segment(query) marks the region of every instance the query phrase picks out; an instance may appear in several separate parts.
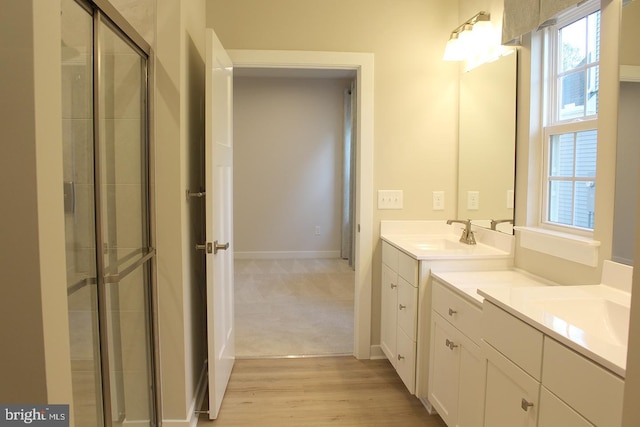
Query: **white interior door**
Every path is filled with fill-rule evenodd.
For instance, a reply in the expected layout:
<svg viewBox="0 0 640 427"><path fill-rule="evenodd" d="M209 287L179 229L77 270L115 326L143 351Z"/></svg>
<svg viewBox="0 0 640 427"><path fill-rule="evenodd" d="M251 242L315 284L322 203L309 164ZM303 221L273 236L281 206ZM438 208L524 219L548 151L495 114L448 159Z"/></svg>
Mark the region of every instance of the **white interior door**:
<svg viewBox="0 0 640 427"><path fill-rule="evenodd" d="M231 61L219 40L211 29L207 29L206 74L206 130L205 153L206 203L206 223L207 259L206 264L209 397L209 418L216 420L235 360L234 329L233 222L233 190L232 97L233 70Z"/></svg>

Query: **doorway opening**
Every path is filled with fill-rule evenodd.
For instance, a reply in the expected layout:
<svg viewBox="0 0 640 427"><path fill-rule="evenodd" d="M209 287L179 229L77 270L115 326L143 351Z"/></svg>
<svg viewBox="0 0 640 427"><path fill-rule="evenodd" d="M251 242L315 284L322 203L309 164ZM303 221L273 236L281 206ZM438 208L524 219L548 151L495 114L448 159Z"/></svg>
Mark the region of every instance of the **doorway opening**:
<svg viewBox="0 0 640 427"><path fill-rule="evenodd" d="M348 352L359 358L370 358L371 302L371 265L372 184L372 123L373 54L360 54L317 52L289 52L237 51L230 50L229 54L233 60L236 75L254 74L260 69L262 73L293 76L303 70L309 76L322 76L326 81L328 75L339 76L355 81L354 90L357 95L355 124L356 146L354 185L354 240L353 271L350 281L353 294L351 315L353 320L353 352ZM327 254L314 258L313 253L308 257L299 257L286 261L271 260L263 262L261 266L251 265L245 267L289 270L292 274L298 274L302 270L311 270L312 273L333 268L328 266ZM328 274L341 275L351 271L346 260L342 265L337 264L337 271ZM312 227L312 233L322 235L322 227L317 224ZM260 223L261 212L257 211L252 214L256 223ZM334 258L340 259L340 242ZM342 193L340 189L335 192L340 199ZM242 267L242 262L240 258L235 265ZM236 278L236 291L238 291L238 278ZM339 110L343 110L343 98ZM336 283L336 287L344 286ZM289 179L295 180L295 175Z"/></svg>
<svg viewBox="0 0 640 427"><path fill-rule="evenodd" d="M353 70L306 70L238 69L234 76L234 206L236 349L237 357L269 357L301 355L344 355L353 353L354 271L349 262L353 224L350 213L350 189L354 186L349 174L351 161L351 132L345 132L345 116L349 111L345 102L355 78Z"/></svg>

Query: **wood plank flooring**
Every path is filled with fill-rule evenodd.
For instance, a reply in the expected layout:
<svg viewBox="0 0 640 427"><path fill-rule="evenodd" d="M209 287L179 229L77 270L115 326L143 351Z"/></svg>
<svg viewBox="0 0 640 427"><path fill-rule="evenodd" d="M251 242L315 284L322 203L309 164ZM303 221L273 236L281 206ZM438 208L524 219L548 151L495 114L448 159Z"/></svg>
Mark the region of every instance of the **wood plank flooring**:
<svg viewBox="0 0 640 427"><path fill-rule="evenodd" d="M396 372L387 360L358 360L353 357L267 359L241 359L236 362L218 419L210 422L205 414L201 414L197 426L203 427L254 426L303 426L307 427L332 425L339 426L410 426L447 427L438 415L430 416L416 397L409 394Z"/></svg>

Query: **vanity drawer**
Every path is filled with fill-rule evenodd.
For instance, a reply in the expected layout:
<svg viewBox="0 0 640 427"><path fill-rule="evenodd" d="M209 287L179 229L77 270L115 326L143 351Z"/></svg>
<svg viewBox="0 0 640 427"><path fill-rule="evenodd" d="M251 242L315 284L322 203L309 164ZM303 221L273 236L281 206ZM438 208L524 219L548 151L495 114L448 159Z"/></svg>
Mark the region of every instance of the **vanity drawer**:
<svg viewBox="0 0 640 427"><path fill-rule="evenodd" d="M413 286L416 287L418 286L418 261L403 252L399 251L398 260L398 267L397 271L400 277L404 279Z"/></svg>
<svg viewBox="0 0 640 427"><path fill-rule="evenodd" d="M384 264L385 264L393 270L397 272L398 270L398 259L400 252L399 250L387 242L383 241L382 244L382 260Z"/></svg>
<svg viewBox="0 0 640 427"><path fill-rule="evenodd" d="M481 334L481 328L482 310L458 295L436 279L433 279L432 298L432 306L434 310L468 337L477 344L480 344Z"/></svg>
<svg viewBox="0 0 640 427"><path fill-rule="evenodd" d="M596 426L621 426L624 383L623 379L554 340L545 336L544 347L544 368L542 378L543 385Z"/></svg>
<svg viewBox="0 0 640 427"><path fill-rule="evenodd" d="M483 339L519 366L530 375L539 381L541 377L542 363L543 334L539 331L486 300L483 303L483 310L482 335Z"/></svg>

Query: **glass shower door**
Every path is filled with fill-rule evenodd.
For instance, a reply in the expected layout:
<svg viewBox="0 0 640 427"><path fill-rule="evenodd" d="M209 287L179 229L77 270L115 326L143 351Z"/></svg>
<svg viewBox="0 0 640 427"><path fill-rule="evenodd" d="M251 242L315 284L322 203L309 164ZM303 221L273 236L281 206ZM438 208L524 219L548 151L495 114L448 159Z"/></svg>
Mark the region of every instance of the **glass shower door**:
<svg viewBox="0 0 640 427"><path fill-rule="evenodd" d="M74 419L77 426L156 425L151 304L152 267L153 257L149 194L149 157L147 97L148 56L91 2L80 0L61 0L64 176L69 320L71 344Z"/></svg>
<svg viewBox="0 0 640 427"><path fill-rule="evenodd" d="M149 425L153 417L153 388L151 363L150 288L151 260L154 254L150 247L147 141L147 58L106 18L101 15L99 29L99 102L97 127L98 153L96 164L99 180L97 195L98 247L102 248L102 256L98 256L98 268L104 273L99 279L100 323L105 325L103 340L108 343L107 364L103 364L103 377L109 377L108 387L113 425L123 424Z"/></svg>
<svg viewBox="0 0 640 427"><path fill-rule="evenodd" d="M74 417L77 426L103 426L102 392L97 302L94 193L93 88L93 19L91 11L72 0L63 0L61 4L62 104L64 197L68 302Z"/></svg>

